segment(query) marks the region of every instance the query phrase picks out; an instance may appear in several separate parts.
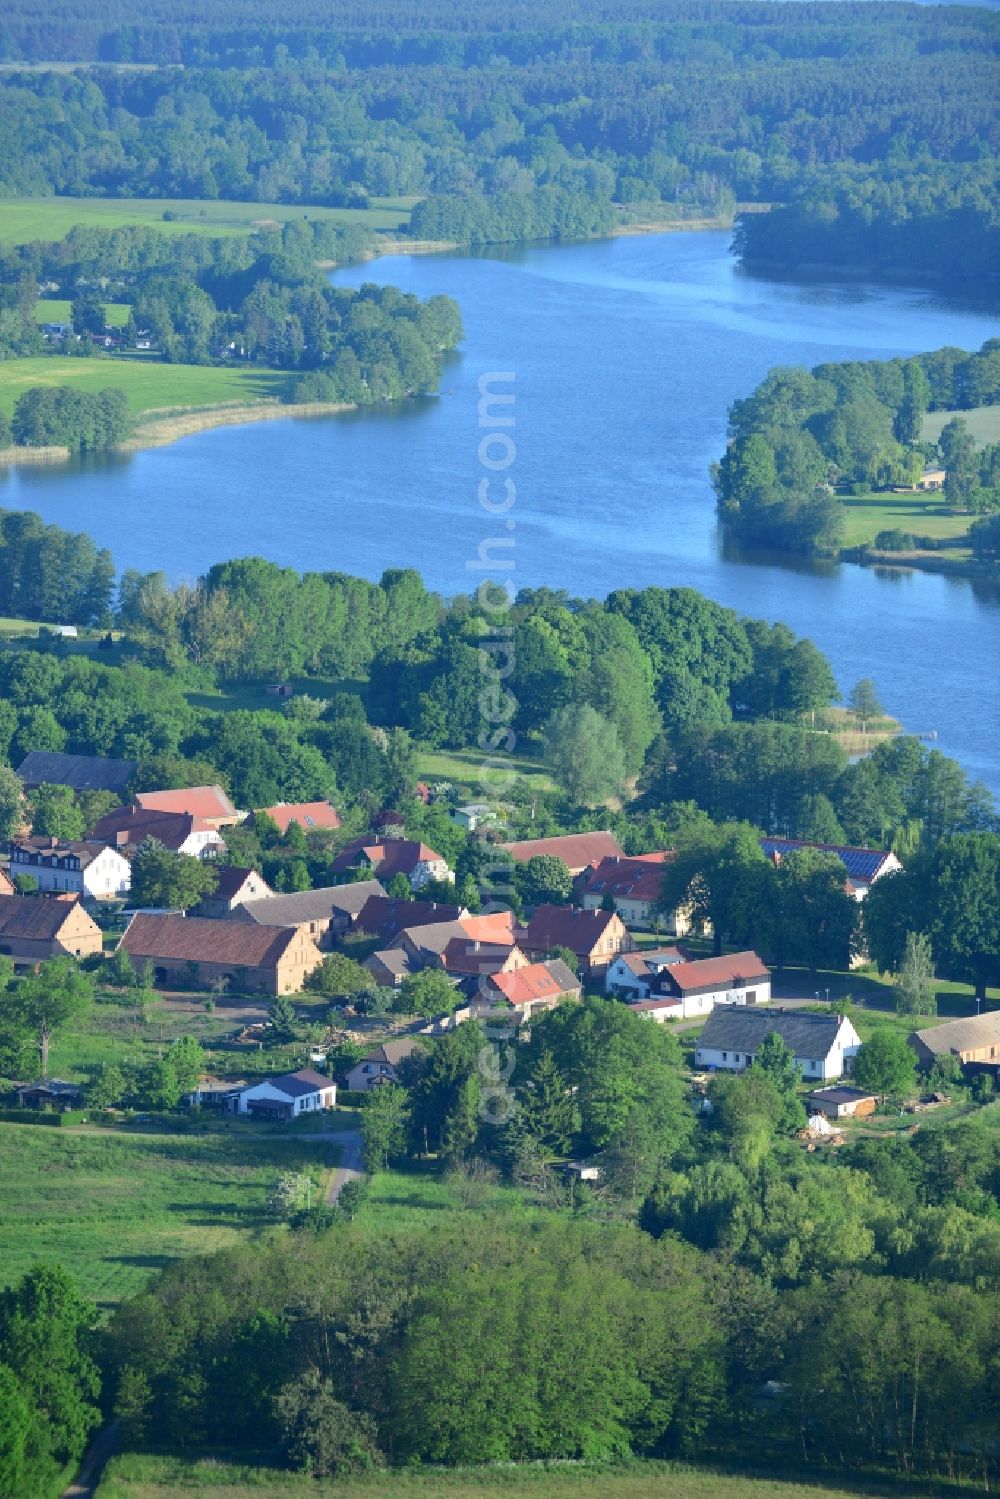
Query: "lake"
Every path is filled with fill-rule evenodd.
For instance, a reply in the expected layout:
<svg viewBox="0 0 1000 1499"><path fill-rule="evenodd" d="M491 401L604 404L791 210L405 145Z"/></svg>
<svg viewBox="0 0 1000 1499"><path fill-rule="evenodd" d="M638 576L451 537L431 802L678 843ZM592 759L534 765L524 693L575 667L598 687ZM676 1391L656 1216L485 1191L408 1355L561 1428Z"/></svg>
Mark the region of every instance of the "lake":
<svg viewBox="0 0 1000 1499"><path fill-rule="evenodd" d="M735 555L720 543L707 469L724 451L727 405L748 393L773 365L904 355L950 344L972 350L998 331L995 317L927 290L753 279L740 272L721 232L640 236L482 256L397 256L337 273L337 283L392 282L423 297L445 291L461 302L467 337L445 368L440 396L381 412L216 429L134 456L12 472L0 484L0 505L33 509L62 526L86 530L113 552L117 564L192 578L218 559L254 553L300 569L335 569L376 578L388 566L414 566L435 589L451 595L476 586L478 553L511 560L514 586L548 585L587 597L625 586L688 585L746 614L783 621L825 650L845 691L861 676L874 677L885 705L914 733L938 732L938 745L1000 795L1000 589L931 575ZM489 372L513 372L513 428L479 427L477 383ZM476 495L485 477L497 498L510 477L517 497L503 518L487 516ZM480 442L492 432L485 461L510 466L490 474L480 458Z"/></svg>

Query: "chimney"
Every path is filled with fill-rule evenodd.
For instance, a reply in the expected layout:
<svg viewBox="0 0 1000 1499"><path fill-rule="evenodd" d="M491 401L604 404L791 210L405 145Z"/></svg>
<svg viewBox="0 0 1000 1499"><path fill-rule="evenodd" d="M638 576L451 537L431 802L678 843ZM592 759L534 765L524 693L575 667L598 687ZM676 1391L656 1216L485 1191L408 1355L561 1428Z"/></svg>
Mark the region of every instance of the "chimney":
<svg viewBox="0 0 1000 1499"><path fill-rule="evenodd" d="M59 840L55 835L50 835L48 839L48 846L53 849L59 846Z"/></svg>

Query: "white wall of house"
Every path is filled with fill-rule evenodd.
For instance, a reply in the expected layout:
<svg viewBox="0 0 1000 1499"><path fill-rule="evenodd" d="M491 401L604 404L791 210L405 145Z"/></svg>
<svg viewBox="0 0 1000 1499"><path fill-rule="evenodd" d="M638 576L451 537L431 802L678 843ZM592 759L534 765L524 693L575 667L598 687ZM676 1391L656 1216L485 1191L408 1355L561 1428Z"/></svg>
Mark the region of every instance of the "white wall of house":
<svg viewBox="0 0 1000 1499"><path fill-rule="evenodd" d="M37 881L40 892L73 893L97 900L110 899L126 895L131 886L131 867L128 861L114 849L108 847L83 868L70 868L64 859L56 866L44 862L45 855L37 862L14 863L12 873L28 874Z"/></svg>
<svg viewBox="0 0 1000 1499"><path fill-rule="evenodd" d="M834 1042L826 1056L814 1057L796 1056L795 1060L802 1072L805 1081L833 1080L849 1073L861 1042L855 1029L849 1020L844 1019ZM723 1050L699 1045L696 1049L695 1058L698 1066L739 1072L745 1070L753 1060L753 1053Z"/></svg>
<svg viewBox="0 0 1000 1499"><path fill-rule="evenodd" d="M204 858L218 856L225 852L225 843L217 830L213 829L193 831L179 847L178 852L195 857Z"/></svg>
<svg viewBox="0 0 1000 1499"><path fill-rule="evenodd" d="M241 1091L237 1099L237 1112L244 1114L248 1113L250 1103L255 1100L266 1100L291 1106L291 1114L296 1115L336 1105L336 1085L331 1082L327 1088L292 1098L268 1081L264 1081Z"/></svg>
<svg viewBox="0 0 1000 1499"><path fill-rule="evenodd" d="M431 881L454 881L454 875L444 859L432 861L421 861L416 864L409 877L411 887L415 892Z"/></svg>
<svg viewBox="0 0 1000 1499"><path fill-rule="evenodd" d="M681 995L683 1018L692 1018L707 1014L718 1005L736 1005L741 1006L750 1003L757 1005L768 1003L771 999L771 985L769 978L749 985L745 988L732 988L727 986L701 994Z"/></svg>

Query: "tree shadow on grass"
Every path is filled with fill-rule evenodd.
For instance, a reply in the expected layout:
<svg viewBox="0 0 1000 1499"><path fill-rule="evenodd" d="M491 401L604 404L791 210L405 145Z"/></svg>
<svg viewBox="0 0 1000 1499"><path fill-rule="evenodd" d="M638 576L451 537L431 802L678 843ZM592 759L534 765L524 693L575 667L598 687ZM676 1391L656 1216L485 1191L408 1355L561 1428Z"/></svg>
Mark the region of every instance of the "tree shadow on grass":
<svg viewBox="0 0 1000 1499"><path fill-rule="evenodd" d="M162 1270L172 1263L174 1257L169 1255L155 1254L134 1254L126 1255L107 1256L110 1263L146 1270Z"/></svg>

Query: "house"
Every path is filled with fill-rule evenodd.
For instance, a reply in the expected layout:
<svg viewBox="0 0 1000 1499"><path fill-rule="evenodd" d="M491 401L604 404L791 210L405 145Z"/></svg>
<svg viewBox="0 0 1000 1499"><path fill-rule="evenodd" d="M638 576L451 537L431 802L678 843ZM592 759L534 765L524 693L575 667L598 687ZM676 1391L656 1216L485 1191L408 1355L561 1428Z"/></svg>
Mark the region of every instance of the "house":
<svg viewBox="0 0 1000 1499"><path fill-rule="evenodd" d="M877 1103L876 1096L859 1089L843 1086L834 1086L813 1091L807 1096L806 1101L810 1113L818 1113L829 1119L838 1119L846 1117L865 1117L874 1113Z"/></svg>
<svg viewBox="0 0 1000 1499"><path fill-rule="evenodd" d="M738 1072L748 1067L765 1036L779 1034L794 1055L797 1064L807 1079L833 1080L849 1073L861 1044L859 1036L848 1018L838 1014L818 1014L780 1009L764 1011L746 1006L722 1005L712 1011L698 1038L695 1054L696 1066Z"/></svg>
<svg viewBox="0 0 1000 1499"><path fill-rule="evenodd" d="M320 947L330 948L334 938L347 932L355 926L359 913L370 898L384 895L384 889L377 880L284 894L271 894L265 898L248 901L233 909L232 915L234 920L265 926L294 927L304 932Z"/></svg>
<svg viewBox="0 0 1000 1499"><path fill-rule="evenodd" d="M333 874L345 874L357 868L370 868L385 885L397 874L404 875L415 892L431 881L454 881L454 874L440 854L420 842L399 838L378 837L354 839L342 849L333 861L331 867Z"/></svg>
<svg viewBox="0 0 1000 1499"><path fill-rule="evenodd" d="M110 758L85 756L46 751L30 751L16 771L26 790L35 789L43 784L64 785L77 792L90 791L109 791L124 798L127 786L138 770L138 762Z"/></svg>
<svg viewBox="0 0 1000 1499"><path fill-rule="evenodd" d="M435 902L389 898L384 893L368 898L358 915L356 925L358 930L378 939L386 947L402 930L444 922L454 922L470 914L465 907ZM352 887L358 889L369 888L372 881Z"/></svg>
<svg viewBox="0 0 1000 1499"><path fill-rule="evenodd" d="M402 1037L394 1040L388 1040L367 1052L348 1072L345 1080L347 1089L357 1092L370 1091L374 1088L399 1082L399 1064L416 1050L420 1050L418 1041L413 1037Z"/></svg>
<svg viewBox="0 0 1000 1499"><path fill-rule="evenodd" d="M225 854L225 845L218 829L187 813L146 810L133 804L115 810L99 820L90 832L89 839L111 844L121 850L134 851L145 839L152 838L172 851L204 859L216 858Z"/></svg>
<svg viewBox="0 0 1000 1499"><path fill-rule="evenodd" d="M665 996L680 1000L682 1018L691 1018L711 1012L716 1005L737 1006L751 1006L769 1003L771 996L771 983L769 970L757 954L750 950L722 956L664 965L651 984L650 998Z"/></svg>
<svg viewBox="0 0 1000 1499"><path fill-rule="evenodd" d="M467 992L476 992L482 976L514 973L528 967L528 959L517 945L490 942L474 938L456 936L451 939L440 956L440 965L448 975L456 979Z"/></svg>
<svg viewBox="0 0 1000 1499"><path fill-rule="evenodd" d="M71 896L52 898L0 896L0 954L12 957L16 965L31 966L45 959L64 956L83 957L101 953L104 945L101 930L87 913L78 899Z"/></svg>
<svg viewBox="0 0 1000 1499"><path fill-rule="evenodd" d="M308 1067L293 1073L263 1080L240 1090L231 1101L231 1111L253 1117L287 1120L319 1110L332 1109L336 1103L336 1083Z"/></svg>
<svg viewBox="0 0 1000 1499"><path fill-rule="evenodd" d="M628 951L618 955L608 967L605 977L605 991L607 995L627 1000L641 1001L649 998L653 987L660 974L667 967L685 962L685 957L678 948L672 946L664 948Z"/></svg>
<svg viewBox="0 0 1000 1499"><path fill-rule="evenodd" d="M202 1074L195 1088L183 1096L181 1101L189 1107L200 1107L218 1110L228 1110L233 1100L246 1085L245 1081L235 1082L226 1080L207 1074Z"/></svg>
<svg viewBox="0 0 1000 1499"><path fill-rule="evenodd" d="M601 1168L592 1162L580 1161L567 1161L563 1168L564 1173L573 1180L583 1182L600 1180L601 1175Z"/></svg>
<svg viewBox="0 0 1000 1499"><path fill-rule="evenodd" d="M662 851L634 857L608 857L585 869L577 879L575 889L584 909L600 909L608 899L613 901L615 909L628 927L648 927L656 921L665 863L673 857L672 851ZM673 936L683 936L690 930L690 920L682 907L670 914L660 913L660 921Z"/></svg>
<svg viewBox="0 0 1000 1499"><path fill-rule="evenodd" d="M404 980L420 970L421 965L415 962L409 953L403 947L374 951L364 960L363 964L379 987L398 989Z"/></svg>
<svg viewBox="0 0 1000 1499"><path fill-rule="evenodd" d="M858 901L863 900L874 881L886 874L900 869L901 865L895 854L887 850L876 850L780 838L764 837L759 841L765 856L777 866L788 853L802 849L809 849L836 854L844 865L847 876L844 888Z"/></svg>
<svg viewBox="0 0 1000 1499"><path fill-rule="evenodd" d="M943 489L947 475L943 468L934 468L923 471L914 488L921 491L937 491Z"/></svg>
<svg viewBox="0 0 1000 1499"><path fill-rule="evenodd" d="M128 860L116 849L100 841L84 840L61 840L55 837L38 836L17 840L11 844L11 868L14 873L32 876L43 893L71 893L94 900L108 900L124 897L131 887L131 867Z"/></svg>
<svg viewBox="0 0 1000 1499"><path fill-rule="evenodd" d="M56 1079L43 1079L37 1082L18 1086L15 1090L19 1106L23 1108L44 1109L69 1109L79 1107L83 1101L83 1091L80 1085Z"/></svg>
<svg viewBox="0 0 1000 1499"><path fill-rule="evenodd" d="M217 785L179 789L143 792L135 794L134 803L140 810L186 814L206 825L217 829L238 824L242 818L223 789Z"/></svg>
<svg viewBox="0 0 1000 1499"><path fill-rule="evenodd" d="M963 1068L970 1068L974 1071L1000 1070L1000 1010L994 1010L977 1016L953 1021L915 1032L908 1038L921 1063L932 1063L938 1056L951 1055L958 1059Z"/></svg>
<svg viewBox="0 0 1000 1499"><path fill-rule="evenodd" d="M202 898L195 910L196 916L214 919L223 919L233 914L237 908L251 902L261 903L275 895L261 875L254 869L239 866L223 865L218 868L218 882L215 891Z"/></svg>
<svg viewBox="0 0 1000 1499"><path fill-rule="evenodd" d="M584 976L601 974L621 951L630 951L634 942L617 913L602 911L587 911L544 903L538 907L525 929L515 934L518 944L530 959L545 959L558 947L568 948L577 958Z"/></svg>
<svg viewBox="0 0 1000 1499"><path fill-rule="evenodd" d="M657 997L628 1002L627 1008L640 1018L649 1019L658 1024L683 1018L683 1002L675 997L662 995Z"/></svg>
<svg viewBox="0 0 1000 1499"><path fill-rule="evenodd" d="M451 820L470 833L475 832L480 825L495 820L495 815L489 805L484 803L475 803L453 808L449 815Z"/></svg>
<svg viewBox="0 0 1000 1499"><path fill-rule="evenodd" d="M483 915L466 915L456 920L422 924L405 928L392 940L390 946L403 948L423 966L443 966L443 955L453 940L479 942L509 949L515 945L513 914L509 910Z"/></svg>
<svg viewBox="0 0 1000 1499"><path fill-rule="evenodd" d="M147 962L153 966L155 982L160 985L187 981L205 989L227 980L239 992L262 992L273 996L300 992L307 977L322 963L322 955L307 934L294 927L255 926L230 920L138 913L132 919L117 948L129 955L138 970Z"/></svg>
<svg viewBox="0 0 1000 1499"><path fill-rule="evenodd" d="M579 875L589 866L597 864L607 858L625 858L624 853L614 835L607 831L571 834L500 844L501 848L512 856L516 863L527 863L533 857L546 856L559 858L565 863L574 877Z"/></svg>
<svg viewBox="0 0 1000 1499"><path fill-rule="evenodd" d="M260 810L277 825L280 834L285 835L291 822L296 822L305 834L320 830L337 830L342 824L338 813L328 801L322 800L306 803L280 803Z"/></svg>
<svg viewBox="0 0 1000 1499"><path fill-rule="evenodd" d="M580 981L562 959L555 959L545 962L538 962L519 967L512 971L501 971L484 977L479 984L479 996L485 1002L495 1007L508 1006L516 1010L522 1019L529 1019L533 1014L551 1009L564 1002L580 1000L582 991Z"/></svg>

